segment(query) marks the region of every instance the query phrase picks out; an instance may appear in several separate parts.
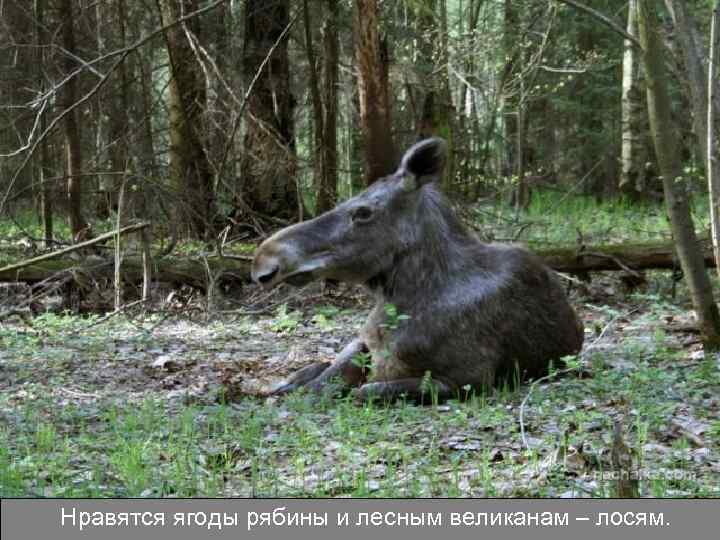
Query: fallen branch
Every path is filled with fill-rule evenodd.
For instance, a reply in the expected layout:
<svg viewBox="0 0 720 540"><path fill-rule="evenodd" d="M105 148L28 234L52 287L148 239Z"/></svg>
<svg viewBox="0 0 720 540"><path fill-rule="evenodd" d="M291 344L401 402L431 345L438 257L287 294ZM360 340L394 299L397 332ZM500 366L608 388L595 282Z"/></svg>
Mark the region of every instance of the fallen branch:
<svg viewBox="0 0 720 540"><path fill-rule="evenodd" d="M598 245L580 247L541 248L532 250L545 261L545 263L556 271L570 273L577 273L599 271L614 271L621 270L633 272L648 269L675 269L680 266L676 258L674 243L670 242L648 242L646 243ZM703 240L702 244L705 263L709 267L714 267L715 263L712 250L709 242Z"/></svg>
<svg viewBox="0 0 720 540"><path fill-rule="evenodd" d="M97 282L104 281L108 288L112 287L114 264L114 259L94 256L79 261L66 258L42 261L24 265L20 268L10 267L9 271L0 268L0 281L35 283L53 279L64 273L70 272L75 276L84 276ZM206 271L203 261L187 257L168 257L161 259L156 258L151 261L153 280L157 282L166 282L175 285L188 285L197 289L205 290L207 285ZM213 271L221 273L221 281L241 284L250 280L250 262L231 260L209 257L208 262ZM142 255L138 253L124 256L121 275L122 283L142 285L146 271Z"/></svg>
<svg viewBox="0 0 720 540"><path fill-rule="evenodd" d="M149 227L149 223L138 223L110 232L101 235L89 240L49 253L10 265L0 268L0 276L32 265L68 254L93 245L117 236Z"/></svg>

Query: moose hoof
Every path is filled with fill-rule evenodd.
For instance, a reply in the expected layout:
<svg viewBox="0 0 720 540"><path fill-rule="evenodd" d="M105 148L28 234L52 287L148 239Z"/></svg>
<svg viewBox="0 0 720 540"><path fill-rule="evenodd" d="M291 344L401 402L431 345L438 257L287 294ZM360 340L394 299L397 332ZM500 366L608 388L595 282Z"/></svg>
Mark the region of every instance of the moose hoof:
<svg viewBox="0 0 720 540"><path fill-rule="evenodd" d="M298 388L297 384L287 382L283 381L271 389L268 393L269 396L281 396L290 393Z"/></svg>
<svg viewBox="0 0 720 540"><path fill-rule="evenodd" d="M355 388L351 391L351 395L355 404L364 404L382 398L382 383L367 383Z"/></svg>

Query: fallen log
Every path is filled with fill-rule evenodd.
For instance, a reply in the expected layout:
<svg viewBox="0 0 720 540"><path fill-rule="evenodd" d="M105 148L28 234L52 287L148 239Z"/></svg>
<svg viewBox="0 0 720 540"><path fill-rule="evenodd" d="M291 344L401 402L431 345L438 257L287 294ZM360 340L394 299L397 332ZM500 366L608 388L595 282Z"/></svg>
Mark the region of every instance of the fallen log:
<svg viewBox="0 0 720 540"><path fill-rule="evenodd" d="M114 231L102 234L89 240L75 244L65 248L29 259L5 266L0 267L0 274L22 269L24 267L60 257L67 254L78 251L114 237L128 233L137 231L148 227L150 223L139 223L124 227Z"/></svg>
<svg viewBox="0 0 720 540"><path fill-rule="evenodd" d="M600 271L638 271L650 269L678 269L673 245L668 242L576 247L540 248L533 250L552 268L560 272L577 273ZM195 258L166 257L153 262L153 280L180 285L185 284L203 290L207 287L207 271L208 267L215 277L225 283L243 284L250 281L250 258L234 258L207 257L207 266L204 260ZM98 257L88 257L82 261L63 258L39 260L30 264L22 263L0 269L0 281L35 283L46 280L59 273L71 272L95 279L112 278L114 260ZM124 256L122 263L122 280L126 283L140 283L143 278L142 259L140 255ZM703 243L706 265L710 267L715 265L710 243Z"/></svg>
<svg viewBox="0 0 720 540"><path fill-rule="evenodd" d="M676 257L674 245L669 242L649 242L643 243L572 247L544 248L534 250L549 266L559 272L572 273L580 273L598 271L637 271L653 269L675 269L680 267ZM702 241L705 262L707 267L714 267L715 265L711 244L706 241Z"/></svg>
<svg viewBox="0 0 720 540"><path fill-rule="evenodd" d="M81 262L66 258L45 260L23 266L23 268L0 271L0 282L5 281L35 283L58 277L64 274L71 273L76 276L75 280L85 282L107 279L112 283L114 268L114 260L100 257L89 257ZM205 290L208 280L206 267L204 261L188 258L169 257L152 262L153 280L179 285L189 285L195 288ZM250 262L231 259L209 258L208 263L213 274L222 282L241 283L249 281ZM137 284L143 282L143 264L141 255L132 255L123 257L121 271L122 282L130 284Z"/></svg>

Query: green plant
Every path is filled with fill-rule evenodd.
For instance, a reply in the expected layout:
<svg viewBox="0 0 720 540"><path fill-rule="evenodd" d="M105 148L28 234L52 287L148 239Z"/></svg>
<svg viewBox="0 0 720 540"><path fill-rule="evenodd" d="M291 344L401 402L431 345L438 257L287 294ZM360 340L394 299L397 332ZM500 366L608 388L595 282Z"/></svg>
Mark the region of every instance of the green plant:
<svg viewBox="0 0 720 540"><path fill-rule="evenodd" d="M286 332L290 333L294 332L300 323L302 316L300 312L296 311L288 312L288 307L286 303L281 304L276 311L275 318L270 327L274 332Z"/></svg>

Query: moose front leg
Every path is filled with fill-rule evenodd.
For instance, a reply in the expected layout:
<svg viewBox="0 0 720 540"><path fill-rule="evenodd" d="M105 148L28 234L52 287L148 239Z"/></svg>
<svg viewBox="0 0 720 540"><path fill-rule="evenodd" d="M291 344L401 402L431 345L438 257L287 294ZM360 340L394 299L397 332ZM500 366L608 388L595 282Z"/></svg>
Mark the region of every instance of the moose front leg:
<svg viewBox="0 0 720 540"><path fill-rule="evenodd" d="M452 388L448 385L440 381L434 379L430 381L424 378L405 378L396 380L372 382L363 385L356 391L355 396L356 400L362 402L366 402L372 399L377 399L388 402L394 401L401 397L420 402L429 402L434 394L441 401L452 397Z"/></svg>
<svg viewBox="0 0 720 540"><path fill-rule="evenodd" d="M331 362L317 362L304 367L292 375L285 381L281 383L272 390L271 390L270 394L275 396L285 394L295 390L307 384L318 377L321 374L331 365Z"/></svg>
<svg viewBox="0 0 720 540"><path fill-rule="evenodd" d="M368 351L367 346L360 338L356 338L345 347L337 356L333 362L318 362L305 367L294 374L286 381L272 391L270 395L282 395L305 386L310 391L321 392L331 381L339 380L342 387L358 386L366 380L366 370L355 363L354 359L359 354Z"/></svg>

